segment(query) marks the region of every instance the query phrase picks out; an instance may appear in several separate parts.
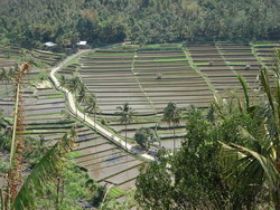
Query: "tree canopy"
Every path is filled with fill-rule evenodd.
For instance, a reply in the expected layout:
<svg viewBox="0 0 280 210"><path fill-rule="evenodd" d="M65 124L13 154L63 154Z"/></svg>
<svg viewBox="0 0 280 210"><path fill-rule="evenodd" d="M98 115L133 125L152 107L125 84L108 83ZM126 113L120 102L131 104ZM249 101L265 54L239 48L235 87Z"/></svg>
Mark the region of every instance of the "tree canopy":
<svg viewBox="0 0 280 210"><path fill-rule="evenodd" d="M40 1L32 0L12 0L10 1L1 1L0 18L0 39L2 43L9 44L16 44L28 47L34 46L39 47L45 42L49 41L53 41L57 43L61 46L71 46L79 40L86 40L92 45L97 45L123 41L126 38L138 43L152 43L182 41L188 40L190 41L217 40L229 40L240 39L244 40L272 38L279 38L280 26L279 1L273 0L252 0L248 1L238 0L235 1L231 0L220 1L216 0L137 0L136 1L126 0L115 1L111 0L47 0Z"/></svg>
<svg viewBox="0 0 280 210"><path fill-rule="evenodd" d="M184 115L187 133L186 138L178 152L171 155L164 153L160 157L160 161L151 163L144 167L136 183L137 189L135 197L139 204L145 209L242 209L246 210L261 209L280 209L280 195L279 191L280 175L280 112L280 71L279 67L280 57L276 57L277 64L274 70L274 77L270 77L272 73L266 69L260 70L260 92L255 92L256 96L250 97L251 92L245 80L239 75L239 79L243 88L244 96L237 95L224 99L216 95L213 106L209 108L208 114L201 110L192 108Z"/></svg>

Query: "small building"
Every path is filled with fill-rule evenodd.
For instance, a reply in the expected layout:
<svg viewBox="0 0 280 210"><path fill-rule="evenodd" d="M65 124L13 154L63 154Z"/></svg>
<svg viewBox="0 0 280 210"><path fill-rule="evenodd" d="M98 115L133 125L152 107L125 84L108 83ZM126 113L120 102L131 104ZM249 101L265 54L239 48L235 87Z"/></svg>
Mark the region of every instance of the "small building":
<svg viewBox="0 0 280 210"><path fill-rule="evenodd" d="M86 48L87 46L87 41L79 41L79 43L78 41L76 45L80 48Z"/></svg>
<svg viewBox="0 0 280 210"><path fill-rule="evenodd" d="M45 42L44 45L46 47L51 48L56 46L57 44L53 42L48 41L50 42Z"/></svg>

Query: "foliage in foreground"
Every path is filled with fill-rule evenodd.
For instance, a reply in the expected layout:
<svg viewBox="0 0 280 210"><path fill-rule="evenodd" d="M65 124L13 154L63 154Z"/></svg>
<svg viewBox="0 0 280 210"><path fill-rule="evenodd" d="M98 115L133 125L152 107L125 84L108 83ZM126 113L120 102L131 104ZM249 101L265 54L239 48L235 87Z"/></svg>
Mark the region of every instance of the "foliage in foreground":
<svg viewBox="0 0 280 210"><path fill-rule="evenodd" d="M242 209L251 199L247 191L249 189L245 186L234 184L234 187L228 182L224 174L224 168L220 159L220 152L221 146L217 140L224 139L237 143L242 143L244 139L234 136L235 128L242 123L246 126L250 126L250 129L254 129L255 126L248 116L232 116L228 118L226 122L216 125L206 119L199 110L194 109L190 111L187 119L188 123L187 128L188 132L187 139L183 144L180 150L172 157L167 158L165 152L161 157L158 163L152 163L142 169L142 173L137 180L137 194L135 197L145 210L150 208L155 209L190 209L195 208L202 209L206 206L210 209ZM170 165L170 169L167 169L167 165Z"/></svg>
<svg viewBox="0 0 280 210"><path fill-rule="evenodd" d="M65 210L73 210L84 209L85 206L91 206L97 202L101 202L102 196L97 198L96 193L100 187L92 180L88 177L87 173L80 170L72 161L71 153L67 154L73 147L73 133L72 136L66 135L51 148L49 149L47 145L38 145L36 140L31 139L27 140L36 143L28 145L33 148L33 151L26 151L25 156L26 160L31 164L28 170L29 175L26 178L15 200L12 204L11 209L19 210L30 209L44 209L42 208ZM8 170L1 170L2 174ZM4 196L6 194L2 191Z"/></svg>
<svg viewBox="0 0 280 210"><path fill-rule="evenodd" d="M272 83L267 70L262 70L260 75L262 91L258 93L259 100L251 102L249 95L250 91L243 78L239 77L244 91L244 98L234 97L227 100L220 100L217 96L214 104L206 115L194 108L189 111L186 117L187 136L180 150L174 156L168 157L168 154L163 154L158 162L152 163L143 168L141 174L137 180L137 190L135 198L144 209L203 209L246 209L246 210L275 208L280 210L280 101L280 79L278 67L275 71L274 83Z"/></svg>

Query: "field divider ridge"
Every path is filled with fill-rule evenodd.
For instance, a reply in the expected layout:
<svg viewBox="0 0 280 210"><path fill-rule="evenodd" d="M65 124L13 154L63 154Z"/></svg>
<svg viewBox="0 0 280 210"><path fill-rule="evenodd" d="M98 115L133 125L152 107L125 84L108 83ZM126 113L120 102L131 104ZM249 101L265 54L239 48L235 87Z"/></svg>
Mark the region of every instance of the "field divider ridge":
<svg viewBox="0 0 280 210"><path fill-rule="evenodd" d="M156 114L157 112L157 111L152 101L149 96L148 96L141 83L138 77L137 78L137 73L135 71L135 64L137 56L137 50L136 50L133 57L131 65L131 71L134 77L137 81L139 87L141 91L147 99L149 103L153 109Z"/></svg>
<svg viewBox="0 0 280 210"><path fill-rule="evenodd" d="M193 70L205 81L210 90L213 94L215 96L217 95L217 91L214 86L208 78L207 75L203 74L199 69L195 63L193 62L191 54L187 48L188 47L183 47L185 48L181 48L185 55L186 56L186 60Z"/></svg>

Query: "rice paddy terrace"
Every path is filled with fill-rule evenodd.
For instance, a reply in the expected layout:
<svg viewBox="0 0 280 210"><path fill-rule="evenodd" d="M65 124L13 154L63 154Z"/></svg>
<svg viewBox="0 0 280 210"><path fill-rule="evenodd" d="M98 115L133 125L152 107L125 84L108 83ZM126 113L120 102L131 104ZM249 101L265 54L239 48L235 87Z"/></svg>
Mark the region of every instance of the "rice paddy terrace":
<svg viewBox="0 0 280 210"><path fill-rule="evenodd" d="M97 96L98 102L102 113L115 113L116 107L128 102L133 109L140 114L152 114L161 113L168 102L174 102L180 107L185 107L189 105L194 105L198 107L207 107L212 100L212 93L209 88L209 82L214 89L222 94L227 90L241 87L236 76L238 74L242 75L253 89L258 82L257 78L261 65L271 66L274 49L279 46L277 43L268 45L224 45L220 44L210 45L192 45L185 47L178 45L168 45L137 48L128 50L116 48L103 50L98 50L85 56L80 59L80 63L79 72L88 88Z"/></svg>
<svg viewBox="0 0 280 210"><path fill-rule="evenodd" d="M35 78L40 71L34 66L25 79L24 83L24 87L21 94L24 101L24 110L25 136L27 140L32 139L43 145L52 145L74 126L76 127L77 137L76 141L77 145L75 149L75 160L78 165L86 169L91 177L98 182L102 184L106 182L114 184L115 188L113 188L115 196L120 198L130 189L134 186L135 179L139 173L139 168L143 162L123 151L90 128L86 126L81 122L75 120L75 118L68 113L67 105L63 94L55 90L51 83L43 81L39 78ZM11 82L0 81L0 106L3 111L5 116L12 120L14 100L14 88ZM16 62L11 60L7 66L5 63L5 70L11 68ZM42 82L45 85L41 86ZM46 52L48 55L50 52Z"/></svg>
<svg viewBox="0 0 280 210"><path fill-rule="evenodd" d="M112 48L98 49L82 56L79 61L64 68L60 73L69 76L73 74L79 74L86 86L97 98L100 119L105 120L110 127L123 136L127 133L133 144L133 137L137 129L144 127L149 127L158 131L163 146L169 149L173 147L173 140L176 139L176 144L178 148L182 139L184 139L185 133L184 125L180 124L175 128L175 136L172 132L173 128L169 129L167 124L162 122L160 115L168 102L172 102L176 103L178 107L183 108L193 105L197 107L204 108L209 106L213 99L213 91L223 97L227 97L230 91L234 90L238 93L241 89L237 75L240 74L245 78L251 88L250 95L254 97L254 90L258 84L259 69L263 66L270 68L273 64L273 58L275 49L279 47L279 43L257 43L249 45L232 45L217 43L210 45L189 45L186 47L179 44L155 45L150 45L142 47L137 47L128 49L121 46ZM114 116L117 110L116 107L123 105L128 102L135 112L134 121L125 129L116 116Z"/></svg>
<svg viewBox="0 0 280 210"><path fill-rule="evenodd" d="M275 49L280 47L280 43L253 43L249 45L227 45L219 43L211 45L192 45L184 46L179 44L151 45L142 47L126 48L121 46L103 49L97 49L85 54L62 69L59 73L70 77L74 74L78 74L86 86L97 98L98 110L97 121L104 124L119 135L123 136L127 133L130 144L135 144L133 137L137 129L144 127L156 129L161 139L161 145L172 150L174 139L178 148L186 133L185 125L181 123L172 128L161 120L163 109L169 102L175 102L181 109L192 105L202 108L208 107L212 100L214 90L222 96L232 89L240 90L240 85L236 75L241 73L253 90L258 83L258 77L260 66L271 68L274 62L273 58ZM133 188L139 169L143 162L132 155L127 153L80 121L75 120L75 116L69 114L63 94L55 90L47 78L38 76L63 59L67 55L38 50L33 50L27 54L41 63L43 67L33 67L26 79L22 93L24 101L26 136L44 144L53 144L75 124L78 135L75 160L78 165L88 170L90 176L100 183L110 182L117 187L117 197L122 197L125 191ZM14 88L11 83L0 81L0 106L6 116L11 118L13 114L14 96ZM22 56L22 50L17 48L10 49L0 48L0 67L7 69L19 62L18 57ZM134 120L126 128L115 114L116 108L128 102L135 112Z"/></svg>

